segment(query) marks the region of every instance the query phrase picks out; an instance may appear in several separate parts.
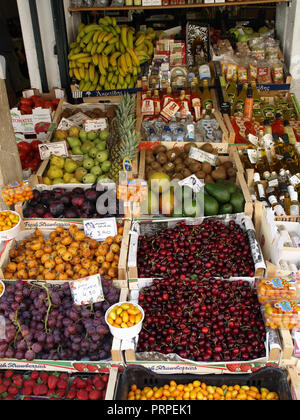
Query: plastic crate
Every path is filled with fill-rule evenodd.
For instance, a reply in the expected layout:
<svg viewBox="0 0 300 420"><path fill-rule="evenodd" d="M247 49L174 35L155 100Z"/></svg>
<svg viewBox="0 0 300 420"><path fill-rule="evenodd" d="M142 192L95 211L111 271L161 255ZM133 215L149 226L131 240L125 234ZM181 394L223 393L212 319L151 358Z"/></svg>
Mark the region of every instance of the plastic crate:
<svg viewBox="0 0 300 420"><path fill-rule="evenodd" d="M281 369L273 367L264 367L251 374L240 374L236 375L230 374L218 374L196 375L183 374L165 375L159 375L141 366L132 366L125 369L121 375L117 388L115 400L127 400L127 396L130 389L131 385L136 384L140 390L146 386L153 387L160 387L168 383L173 380L181 384L186 384L198 380L212 386L221 386L225 384L229 386L240 385L255 386L258 388L264 387L273 392L277 392L280 400L292 400L291 392L288 384L286 372Z"/></svg>

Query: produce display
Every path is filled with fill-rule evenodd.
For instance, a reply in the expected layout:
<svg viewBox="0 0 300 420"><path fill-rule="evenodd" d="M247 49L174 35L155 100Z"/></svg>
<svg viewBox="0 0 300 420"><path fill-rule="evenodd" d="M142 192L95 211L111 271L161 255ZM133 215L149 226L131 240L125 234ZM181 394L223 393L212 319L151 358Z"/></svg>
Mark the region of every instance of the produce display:
<svg viewBox="0 0 300 420"><path fill-rule="evenodd" d="M114 198L116 194L115 190L110 192L105 188L101 192L96 191L96 186L91 186L93 187L85 189L78 187L69 190L62 188L55 188L52 190L46 190L40 191L36 189L33 190L33 198L26 203L23 212L24 218L34 219L43 218L61 218L74 219L78 218L82 219L106 217L119 215L119 201L115 202ZM98 214L97 205L97 200L105 193L105 200L103 200L103 206L106 210L106 214L101 214L102 208ZM109 194L111 194L113 206L110 204L109 199Z"/></svg>
<svg viewBox="0 0 300 420"><path fill-rule="evenodd" d="M177 223L175 227L171 229L164 228L152 235L140 236L137 257L137 265L140 278L150 278L163 276L167 274L174 276L201 276L208 279L214 276L225 278L234 277L254 277L255 271L248 236L238 224L231 220L227 226L224 222L208 218L199 225L189 225L184 222Z"/></svg>
<svg viewBox="0 0 300 420"><path fill-rule="evenodd" d="M163 279L155 279L152 285L141 290L139 296L139 303L145 311L145 318L137 347L137 352L158 352L166 355L174 353L185 359L200 361L231 361L256 359L265 356L265 343L266 335L264 323L257 298L256 290L246 281L240 280L232 281L217 279L208 276L192 275L188 274L178 276L165 275Z"/></svg>
<svg viewBox="0 0 300 420"><path fill-rule="evenodd" d="M139 308L135 306L129 302L127 302L113 307L108 314L107 321L111 326L118 328L129 328L140 323L143 316Z"/></svg>
<svg viewBox="0 0 300 420"><path fill-rule="evenodd" d="M297 300L290 299L286 299L282 298L277 300L275 299L271 301L264 303L263 308L263 312L266 326L273 328L271 329L285 328L291 330L295 328L300 326L300 317L299 319L300 305Z"/></svg>
<svg viewBox="0 0 300 420"><path fill-rule="evenodd" d="M7 231L13 228L19 223L20 219L20 217L16 214L9 211L3 211L5 212L0 212L0 232Z"/></svg>
<svg viewBox="0 0 300 420"><path fill-rule="evenodd" d="M39 147L38 147L42 142L38 140L35 140L31 142L22 141L17 143L20 158L22 167L23 170L27 170L30 169L32 173L36 172L41 162L39 151Z"/></svg>
<svg viewBox="0 0 300 420"><path fill-rule="evenodd" d="M7 186L2 189L1 193L3 200L7 206L11 206L17 203L27 201L33 198L33 193L32 189L28 183L23 181L17 181Z"/></svg>
<svg viewBox="0 0 300 420"><path fill-rule="evenodd" d="M42 96L33 95L33 96L27 98L23 97L21 98L17 108L21 111L21 115L23 115L32 114L33 110L37 108L49 109L54 112L57 108L60 101L61 100L56 98L49 100L44 99Z"/></svg>
<svg viewBox="0 0 300 420"><path fill-rule="evenodd" d="M112 338L105 323L104 316L105 311L113 304L118 302L120 290L112 286L110 281L103 279L102 284L106 301L88 305L78 306L74 304L69 284L55 285L34 283L30 284L19 280L6 286L6 294L1 298L0 307L0 314L5 320L5 337L0 339L0 357L31 361L40 359L45 360L80 360L86 357L91 361L105 360L110 357Z"/></svg>
<svg viewBox="0 0 300 420"><path fill-rule="evenodd" d="M76 41L70 44L69 61L69 73L71 78L75 78L78 82L80 91L88 91L136 88L141 69L142 64L149 61L154 53L153 41L156 37L156 32L151 28L147 28L146 32L136 32L135 28L124 25L118 25L115 17L106 16L99 19L99 24L92 24L88 25L80 24Z"/></svg>
<svg viewBox="0 0 300 420"><path fill-rule="evenodd" d="M7 280L32 280L49 281L59 280L64 281L75 280L98 274L98 273L105 279L118 280L118 267L123 230L122 226L118 226L118 234L114 237L107 237L104 242L99 242L86 236L84 232L79 230L75 224L68 229L59 226L46 237L41 231L37 230L27 238L17 243L16 247L10 250L9 254L10 260L4 272L4 278Z"/></svg>
<svg viewBox="0 0 300 420"><path fill-rule="evenodd" d="M196 380L188 384L177 384L174 380L162 387L144 387L143 389L139 389L136 385L132 385L129 393L128 394L128 400L138 401L149 400L170 400L215 400L264 400L273 401L279 400L278 394L269 390L266 388L258 388L254 386L240 385L229 386L225 384L221 386L215 386L207 385L206 383Z"/></svg>
<svg viewBox="0 0 300 420"><path fill-rule="evenodd" d="M106 390L109 377L107 374L96 374L85 376L77 376L62 372L48 372L44 371L22 372L10 370L6 370L0 373L0 400L91 400L105 400Z"/></svg>

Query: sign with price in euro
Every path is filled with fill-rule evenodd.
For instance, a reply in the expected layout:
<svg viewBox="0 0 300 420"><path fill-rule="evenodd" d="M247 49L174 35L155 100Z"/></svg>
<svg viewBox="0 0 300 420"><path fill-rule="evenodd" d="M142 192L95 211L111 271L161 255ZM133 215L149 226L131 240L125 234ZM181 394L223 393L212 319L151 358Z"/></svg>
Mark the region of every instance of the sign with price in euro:
<svg viewBox="0 0 300 420"><path fill-rule="evenodd" d="M100 274L96 275L77 280L70 282L70 287L75 305L86 305L104 301L104 296L102 286L101 277Z"/></svg>
<svg viewBox="0 0 300 420"><path fill-rule="evenodd" d="M104 241L108 237L112 236L113 237L117 235L117 225L116 218L105 218L101 219L88 219L84 221L84 231L86 236L92 239L99 241Z"/></svg>

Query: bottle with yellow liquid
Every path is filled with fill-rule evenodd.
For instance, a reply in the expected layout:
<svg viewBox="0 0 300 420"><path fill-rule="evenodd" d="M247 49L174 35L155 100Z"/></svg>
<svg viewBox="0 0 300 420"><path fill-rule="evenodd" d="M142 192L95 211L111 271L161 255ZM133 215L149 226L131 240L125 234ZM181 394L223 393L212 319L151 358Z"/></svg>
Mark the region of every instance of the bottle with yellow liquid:
<svg viewBox="0 0 300 420"><path fill-rule="evenodd" d="M238 92L237 87L237 76L238 75L234 74L232 79L228 87L227 92L227 93L231 106L233 106L237 97Z"/></svg>
<svg viewBox="0 0 300 420"><path fill-rule="evenodd" d="M213 106L213 103L209 88L209 83L208 79L203 79L202 85L203 87L203 91L201 97L202 107L206 112L206 114L211 114Z"/></svg>
<svg viewBox="0 0 300 420"><path fill-rule="evenodd" d="M247 93L248 85L247 83L244 83L242 89L235 102L233 106L231 114L233 115L231 116L238 116L243 117L244 113L244 111L245 101L247 97Z"/></svg>
<svg viewBox="0 0 300 420"><path fill-rule="evenodd" d="M253 116L252 118L256 121L260 122L262 118L261 107L261 97L259 91L258 91L256 82L251 82L252 91L253 97Z"/></svg>

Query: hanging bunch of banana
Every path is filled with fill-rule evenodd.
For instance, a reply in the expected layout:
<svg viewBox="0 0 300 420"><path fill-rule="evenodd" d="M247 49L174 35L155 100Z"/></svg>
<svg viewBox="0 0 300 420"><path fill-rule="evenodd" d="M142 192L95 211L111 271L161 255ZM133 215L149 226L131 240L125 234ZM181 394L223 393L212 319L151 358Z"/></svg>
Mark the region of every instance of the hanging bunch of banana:
<svg viewBox="0 0 300 420"><path fill-rule="evenodd" d="M141 71L141 65L151 60L154 52L154 45L156 38L156 32L151 28L147 28L146 32L139 32L135 33L135 29L126 25L118 25L116 19L112 17L107 16L103 18L100 18L98 24L92 24L88 25L80 24L76 41L71 43L68 57L69 61L69 74L71 78L76 78L79 84L79 91L86 91L136 88L138 77Z"/></svg>

